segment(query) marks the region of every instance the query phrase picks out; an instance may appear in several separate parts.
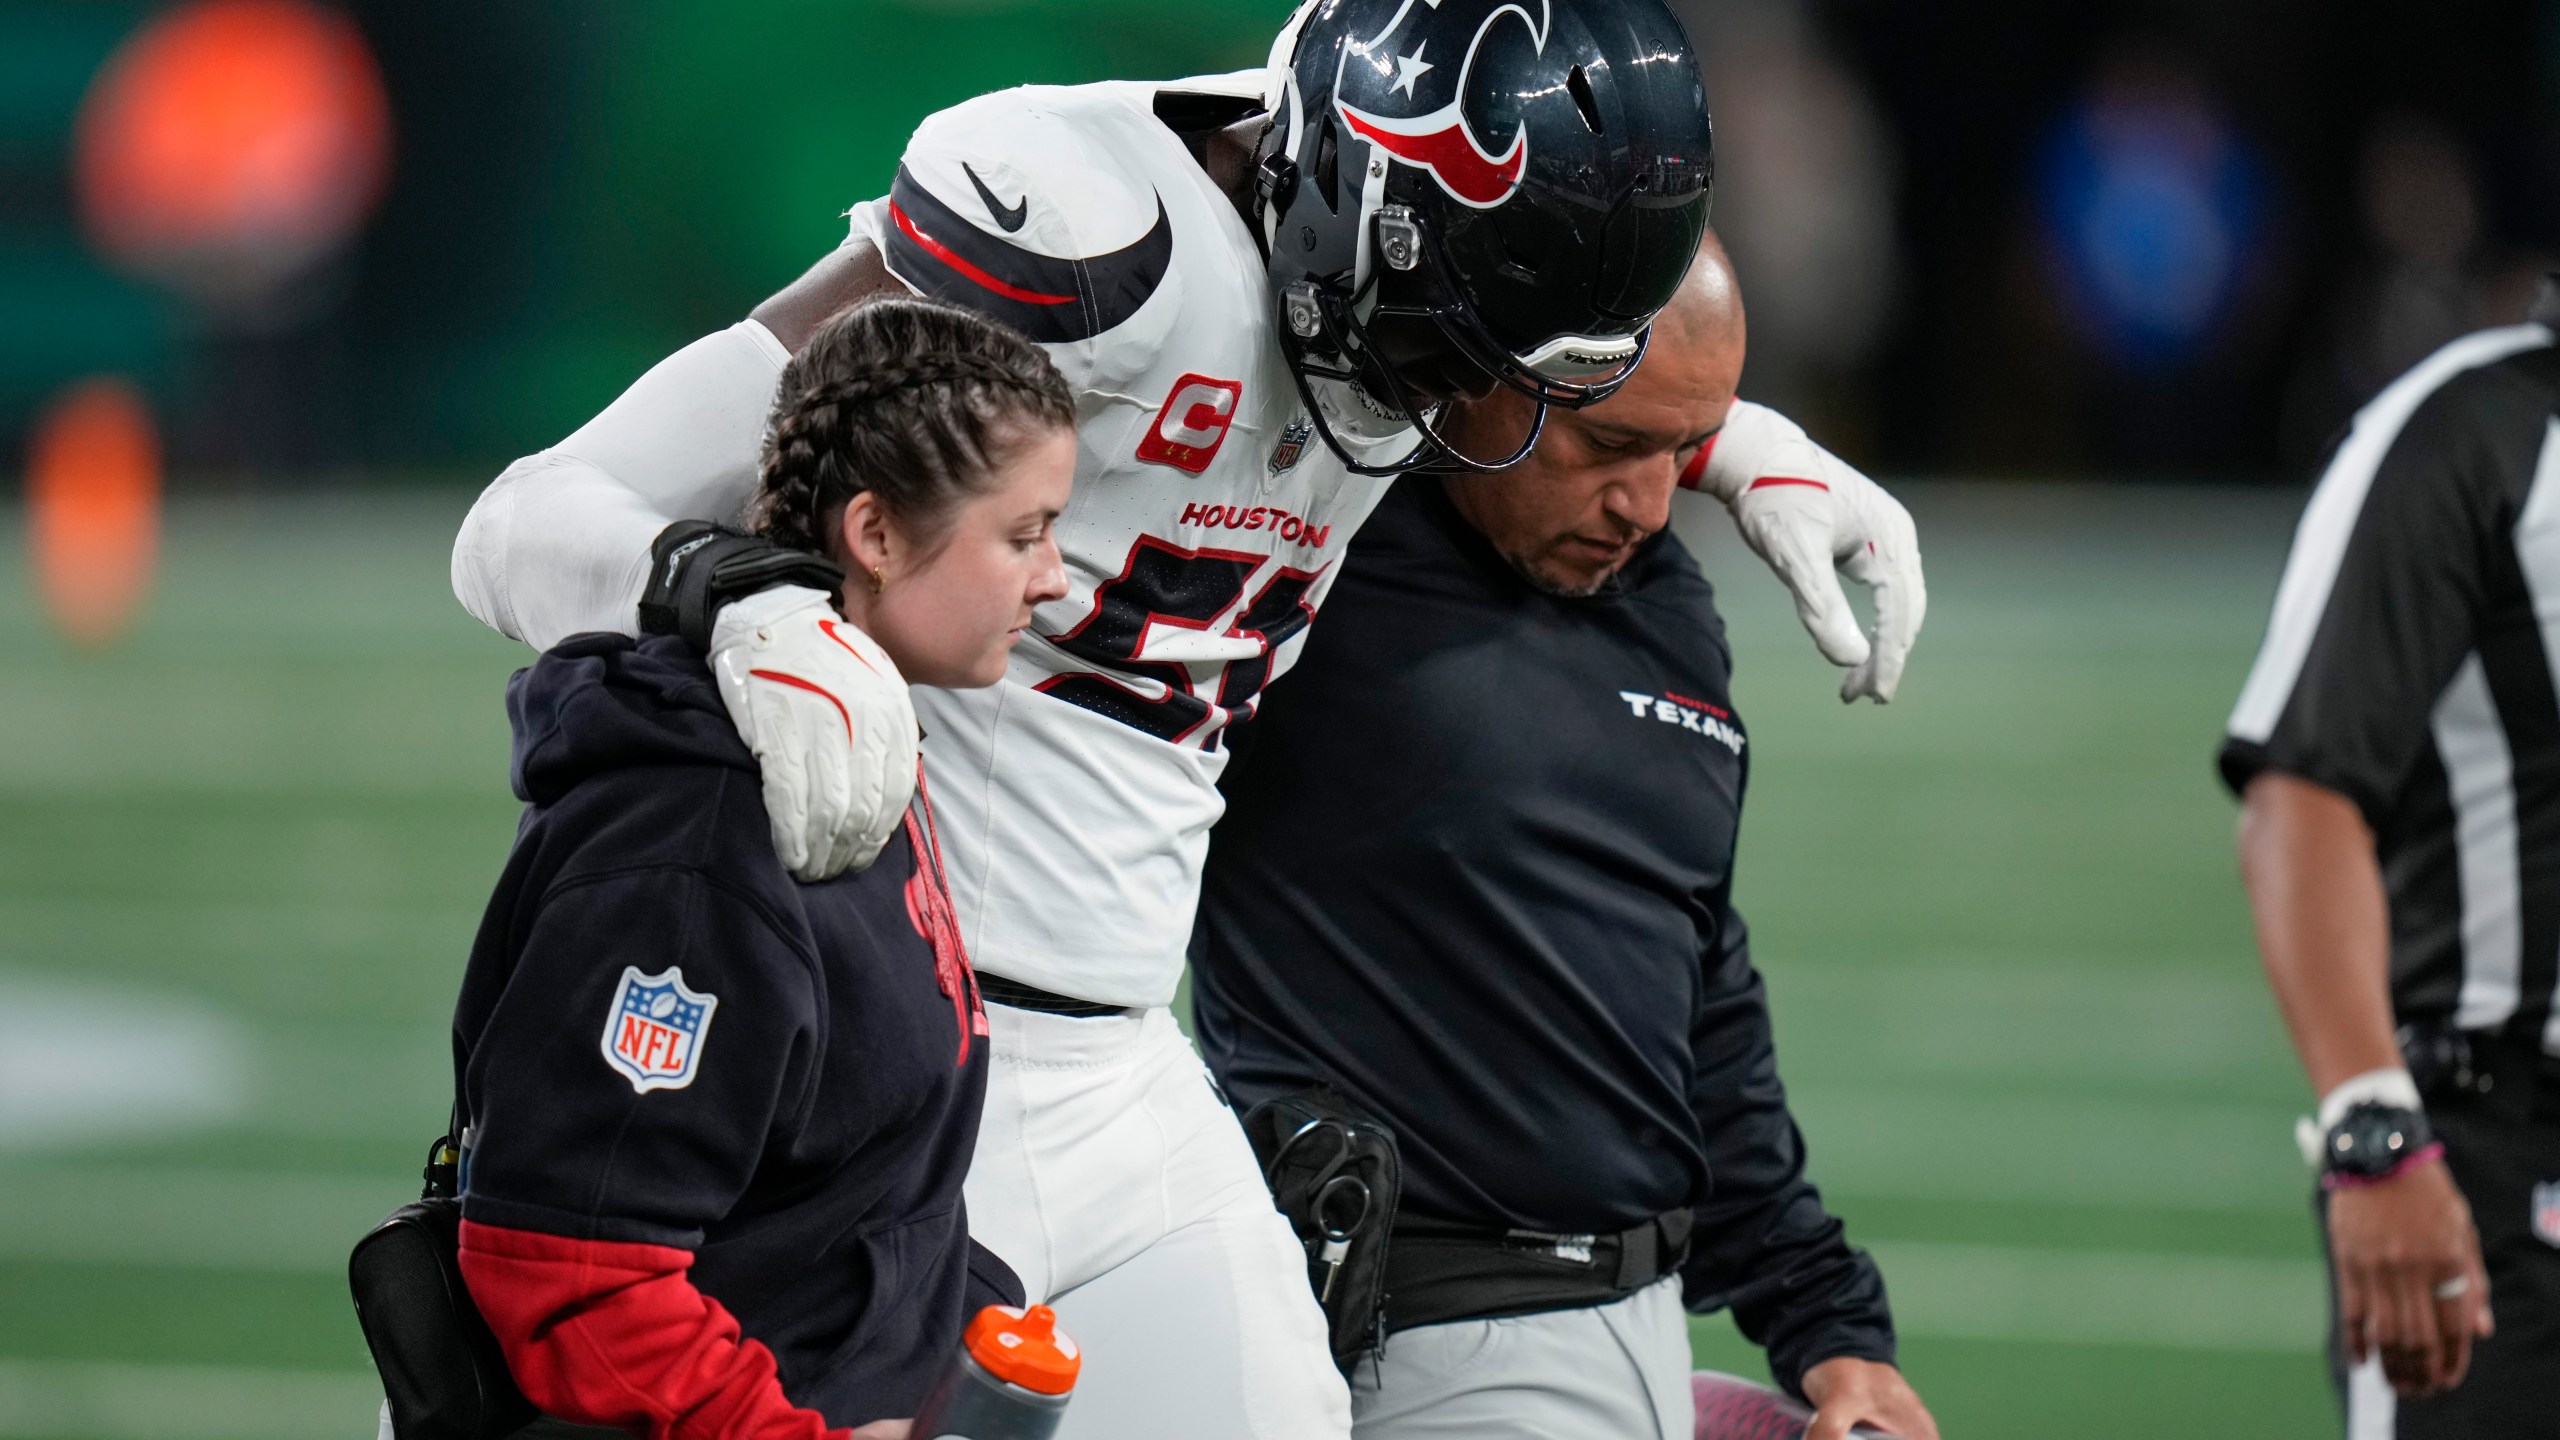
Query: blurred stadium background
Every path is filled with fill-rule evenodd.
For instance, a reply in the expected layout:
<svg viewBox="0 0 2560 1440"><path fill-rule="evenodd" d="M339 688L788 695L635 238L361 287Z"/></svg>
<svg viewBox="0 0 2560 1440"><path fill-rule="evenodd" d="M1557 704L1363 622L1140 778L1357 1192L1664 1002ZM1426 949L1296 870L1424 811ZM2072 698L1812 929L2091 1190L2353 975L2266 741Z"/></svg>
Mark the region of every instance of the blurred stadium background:
<svg viewBox="0 0 2560 1440"><path fill-rule="evenodd" d="M1258 62L1282 0L996 0L903 4L768 0L317 5L306 0L0 0L0 464L25 470L0 518L0 1154L0 1440L315 1439L368 1435L373 1393L339 1274L352 1235L407 1194L448 1085L444 1025L463 951L512 830L498 687L522 655L463 616L445 588L446 545L472 492L505 458L556 439L666 350L734 318L835 241L845 205L883 189L904 132L930 108L1009 82L1179 75ZM2254 642L2308 467L2356 402L2452 333L2514 316L2560 242L2560 6L2449 0L2417 12L2356 0L2097 0L2068 7L1835 0L1691 0L1720 128L1719 218L1753 307L1749 393L1785 408L1908 497L1921 523L1936 603L1902 702L1844 713L1772 584L1713 513L1682 518L1729 605L1758 758L1743 881L1819 1180L1888 1268L1914 1378L1954 1437L2334 1434L2317 1355L2322 1284L2287 1126L2302 1090L2256 972L2208 753ZM1758 1374L1757 1358L1720 1319L1698 1325L1701 1363Z"/></svg>

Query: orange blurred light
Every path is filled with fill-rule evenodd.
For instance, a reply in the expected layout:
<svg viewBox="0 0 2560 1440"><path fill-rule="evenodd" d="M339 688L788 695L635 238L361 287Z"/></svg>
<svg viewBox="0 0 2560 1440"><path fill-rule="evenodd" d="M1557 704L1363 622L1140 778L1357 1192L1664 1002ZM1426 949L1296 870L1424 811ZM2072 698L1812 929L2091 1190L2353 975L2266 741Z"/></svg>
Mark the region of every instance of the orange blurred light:
<svg viewBox="0 0 2560 1440"><path fill-rule="evenodd" d="M97 378L74 385L57 400L38 423L29 459L27 505L30 548L37 586L46 607L62 630L78 644L103 647L127 627L148 593L157 558L161 457L155 427L137 390L121 378Z"/></svg>
<svg viewBox="0 0 2560 1440"><path fill-rule="evenodd" d="M83 102L75 139L74 172L83 216L93 240L114 259L212 299L255 299L345 243L379 198L388 173L391 123L379 73L357 27L339 12L302 0L196 0L161 13L132 35L99 72Z"/></svg>

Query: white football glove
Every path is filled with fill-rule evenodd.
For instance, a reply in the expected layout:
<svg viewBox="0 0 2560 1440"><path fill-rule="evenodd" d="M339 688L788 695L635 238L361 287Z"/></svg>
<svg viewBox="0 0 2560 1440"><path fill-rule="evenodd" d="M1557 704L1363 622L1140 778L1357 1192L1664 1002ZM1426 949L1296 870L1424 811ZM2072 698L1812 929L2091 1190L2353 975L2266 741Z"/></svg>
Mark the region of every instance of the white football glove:
<svg viewBox="0 0 2560 1440"><path fill-rule="evenodd" d="M918 781L918 728L907 686L893 662L870 637L841 618L824 592L782 585L733 601L718 611L712 628L710 662L731 720L757 759L777 853L787 869L799 880L816 881L871 864L902 821Z"/></svg>
<svg viewBox="0 0 2560 1440"><path fill-rule="evenodd" d="M1792 420L1762 405L1736 400L1696 487L1725 501L1744 539L1791 591L1800 619L1826 658L1849 669L1840 690L1844 704L1866 695L1881 704L1892 700L1926 612L1926 589L1915 529L1907 510L1880 486L1812 441ZM1872 635L1862 633L1837 576L1842 573L1874 590L1876 622Z"/></svg>

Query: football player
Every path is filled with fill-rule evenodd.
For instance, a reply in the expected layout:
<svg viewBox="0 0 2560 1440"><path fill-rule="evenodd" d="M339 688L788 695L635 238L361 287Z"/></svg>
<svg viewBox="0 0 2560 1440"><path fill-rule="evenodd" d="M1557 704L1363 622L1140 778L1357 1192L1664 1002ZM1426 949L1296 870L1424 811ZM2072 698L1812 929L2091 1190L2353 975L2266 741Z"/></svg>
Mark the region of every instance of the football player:
<svg viewBox="0 0 2560 1440"><path fill-rule="evenodd" d="M708 649L755 754L786 864L813 878L863 858L912 783L864 732L906 723L902 705L825 635L832 608L755 541L718 528L744 500L778 369L819 320L862 295L897 286L996 315L1044 344L1078 396L1078 489L1056 529L1072 592L1041 609L1003 684L986 691L914 690L963 928L991 1004L993 1076L968 1192L973 1233L1059 1309L1090 1355L1064 1434L1303 1437L1345 1433L1349 1411L1295 1243L1171 1014L1225 756L1221 732L1294 657L1351 534L1396 474L1423 467L1500 468L1525 455L1469 453L1434 426L1444 402L1506 386L1543 408L1602 399L1633 371L1706 226L1711 165L1706 102L1686 34L1658 0L1320 0L1295 14L1263 69L1166 85L1119 83L1002 91L929 117L908 145L889 195L854 208L848 241L742 323L680 350L563 443L510 466L473 508L454 552L456 591L476 617L537 646L584 629L673 629ZM1779 483L1831 462L1778 416L1749 445L1707 479L1790 586L1851 695L1890 698L1917 618L1894 600L1909 546L1870 550L1865 526L1901 513L1882 494ZM1832 571L1883 583L1876 635L1859 634Z"/></svg>

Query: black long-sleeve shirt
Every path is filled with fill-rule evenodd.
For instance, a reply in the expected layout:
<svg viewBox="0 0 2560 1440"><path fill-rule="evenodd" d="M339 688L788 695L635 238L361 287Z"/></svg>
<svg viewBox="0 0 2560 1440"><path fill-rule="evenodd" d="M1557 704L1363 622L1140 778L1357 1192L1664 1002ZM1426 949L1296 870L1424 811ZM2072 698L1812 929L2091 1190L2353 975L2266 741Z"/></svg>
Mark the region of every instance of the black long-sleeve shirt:
<svg viewBox="0 0 2560 1440"><path fill-rule="evenodd" d="M1213 834L1193 952L1197 1031L1208 1060L1238 1106L1326 1081L1394 1129L1404 1162L1406 1215L1446 1223L1568 1232L1614 1232L1687 1204L1700 1220L1686 1279L1694 1308L1730 1306L1791 1389L1810 1362L1843 1354L1889 1360L1893 1335L1880 1277L1820 1205L1778 1077L1765 997L1730 890L1749 741L1727 693L1731 662L1709 586L1675 537L1657 536L1595 597L1565 600L1535 591L1458 515L1436 477L1399 484L1354 540L1322 626L1290 679L1267 694L1224 784L1230 809Z"/></svg>

